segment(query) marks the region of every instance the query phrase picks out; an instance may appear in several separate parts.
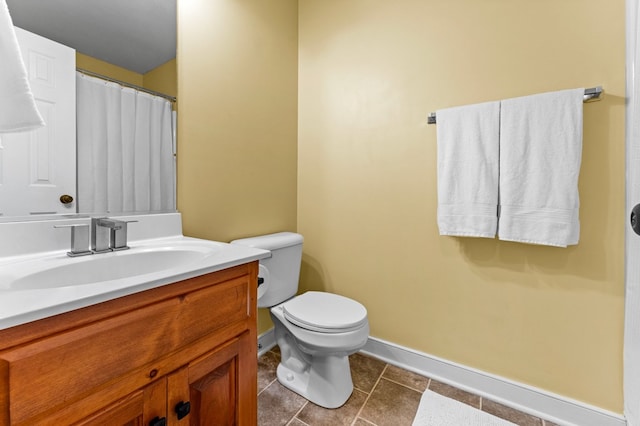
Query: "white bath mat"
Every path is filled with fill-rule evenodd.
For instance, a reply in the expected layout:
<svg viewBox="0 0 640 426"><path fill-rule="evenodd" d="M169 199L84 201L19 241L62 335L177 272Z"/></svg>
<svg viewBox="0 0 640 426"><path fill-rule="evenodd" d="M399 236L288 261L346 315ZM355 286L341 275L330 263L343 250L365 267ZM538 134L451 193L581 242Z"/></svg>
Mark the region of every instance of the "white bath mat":
<svg viewBox="0 0 640 426"><path fill-rule="evenodd" d="M515 426L515 424L499 418L463 403L443 396L432 391L426 390L423 394L412 426Z"/></svg>

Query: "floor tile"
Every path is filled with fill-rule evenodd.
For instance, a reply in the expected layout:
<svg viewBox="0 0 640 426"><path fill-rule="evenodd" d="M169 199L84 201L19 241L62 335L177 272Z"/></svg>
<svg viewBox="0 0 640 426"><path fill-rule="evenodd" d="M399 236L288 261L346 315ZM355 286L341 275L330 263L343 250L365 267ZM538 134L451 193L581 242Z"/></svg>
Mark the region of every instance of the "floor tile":
<svg viewBox="0 0 640 426"><path fill-rule="evenodd" d="M475 408L480 408L480 397L471 393L465 391L441 382L432 379L429 385L429 390L433 391L449 398L462 402Z"/></svg>
<svg viewBox="0 0 640 426"><path fill-rule="evenodd" d="M370 393L383 371L386 365L385 362L359 353L355 353L349 357L351 371L354 387L366 393Z"/></svg>
<svg viewBox="0 0 640 426"><path fill-rule="evenodd" d="M408 426L412 424L421 397L421 393L408 388L385 379L381 379L376 386L361 412L359 417L380 426Z"/></svg>
<svg viewBox="0 0 640 426"><path fill-rule="evenodd" d="M335 426L349 426L356 417L366 399L367 394L358 390L355 390L345 404L341 407L336 409L327 409L312 403L308 403L296 417L307 425L314 426L328 425Z"/></svg>
<svg viewBox="0 0 640 426"><path fill-rule="evenodd" d="M284 387L279 382L275 381L260 393L258 397L258 424L264 426L273 426L286 425L307 402L304 398Z"/></svg>
<svg viewBox="0 0 640 426"><path fill-rule="evenodd" d="M279 359L275 353L271 352L267 352L258 359L258 394L263 390L277 378L276 373Z"/></svg>
<svg viewBox="0 0 640 426"><path fill-rule="evenodd" d="M277 346L260 357L258 364L258 426L338 426L342 425L365 426L410 426L413 421L422 393L427 388L448 397L478 408L481 401L480 397L435 380L389 365L382 361L360 353L350 356L351 371L355 389L353 394L344 406L338 409L325 409L307 401L302 397L281 385L276 379L276 370L281 356ZM486 399L482 399L482 410L521 426L559 426L552 422L546 421Z"/></svg>
<svg viewBox="0 0 640 426"><path fill-rule="evenodd" d="M520 426L543 426L542 420L538 418L498 403L487 399L483 399L482 404L482 410L496 416L514 423Z"/></svg>
<svg viewBox="0 0 640 426"><path fill-rule="evenodd" d="M421 392L427 389L429 382L429 378L391 365L388 365L384 372L382 377L386 378Z"/></svg>
<svg viewBox="0 0 640 426"><path fill-rule="evenodd" d="M353 423L353 426L370 426L374 425L375 426L374 424L359 418Z"/></svg>

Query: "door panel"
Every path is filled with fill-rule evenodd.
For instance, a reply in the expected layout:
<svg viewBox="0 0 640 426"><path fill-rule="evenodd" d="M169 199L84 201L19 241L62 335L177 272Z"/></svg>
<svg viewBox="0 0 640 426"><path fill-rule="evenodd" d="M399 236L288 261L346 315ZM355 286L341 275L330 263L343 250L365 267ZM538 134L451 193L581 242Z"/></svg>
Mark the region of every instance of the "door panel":
<svg viewBox="0 0 640 426"><path fill-rule="evenodd" d="M43 214L76 213L76 201L64 205L59 198L65 194L76 197L75 77L75 51L68 47L16 27L16 33L27 71L29 82L39 110L47 126L32 131L6 134L0 136L0 215L9 216L21 216Z"/></svg>
<svg viewBox="0 0 640 426"><path fill-rule="evenodd" d="M193 361L186 367L172 374L168 380L168 426L181 425L197 426L202 425L233 426L238 424L237 412L238 408L238 360L240 345L238 338L233 340ZM179 404L189 403L189 413L181 418L177 413Z"/></svg>
<svg viewBox="0 0 640 426"><path fill-rule="evenodd" d="M193 412L192 425L196 425L203 424L200 419L205 419L210 422L206 424L227 425L235 425L236 401L237 397L236 390L236 358L232 358L190 385L190 399Z"/></svg>

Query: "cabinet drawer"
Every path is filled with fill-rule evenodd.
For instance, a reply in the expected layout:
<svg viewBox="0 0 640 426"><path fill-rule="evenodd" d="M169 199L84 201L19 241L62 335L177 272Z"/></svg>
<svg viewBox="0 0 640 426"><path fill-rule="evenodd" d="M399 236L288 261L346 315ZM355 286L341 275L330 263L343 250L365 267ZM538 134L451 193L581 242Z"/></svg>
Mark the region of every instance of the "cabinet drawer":
<svg viewBox="0 0 640 426"><path fill-rule="evenodd" d="M12 424L26 423L29 419L46 411L70 404L124 375L162 358L223 327L250 318L249 276L238 278L175 297L43 339L25 344L0 353L0 371L5 371L8 377L9 393L9 411Z"/></svg>

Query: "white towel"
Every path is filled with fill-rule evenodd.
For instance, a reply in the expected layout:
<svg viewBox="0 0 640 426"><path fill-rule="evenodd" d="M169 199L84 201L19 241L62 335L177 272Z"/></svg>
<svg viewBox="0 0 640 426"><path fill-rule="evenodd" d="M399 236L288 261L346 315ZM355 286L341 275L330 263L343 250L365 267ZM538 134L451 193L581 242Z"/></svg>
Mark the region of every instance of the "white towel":
<svg viewBox="0 0 640 426"><path fill-rule="evenodd" d="M581 88L504 100L501 104L500 131L500 214L498 237L503 240L562 247L577 244L579 239L579 208L578 179L581 161L583 120L582 114L584 89Z"/></svg>
<svg viewBox="0 0 640 426"><path fill-rule="evenodd" d="M29 86L26 72L7 5L5 0L0 0L0 132L16 132L30 130L43 126L44 122L37 109L33 95Z"/></svg>
<svg viewBox="0 0 640 426"><path fill-rule="evenodd" d="M495 238L497 222L498 188L499 140L499 120L500 102L488 102L484 103L445 109L437 111L438 189L438 224L441 235Z"/></svg>

